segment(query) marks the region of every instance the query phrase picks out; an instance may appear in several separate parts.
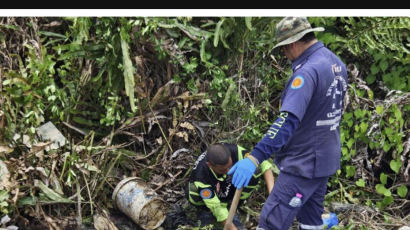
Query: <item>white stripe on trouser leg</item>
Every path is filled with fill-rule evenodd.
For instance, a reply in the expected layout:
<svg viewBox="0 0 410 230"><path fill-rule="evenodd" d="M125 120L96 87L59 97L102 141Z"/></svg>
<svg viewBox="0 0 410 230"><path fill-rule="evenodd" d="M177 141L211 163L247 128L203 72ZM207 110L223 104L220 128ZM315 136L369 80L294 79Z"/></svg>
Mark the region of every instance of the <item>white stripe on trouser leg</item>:
<svg viewBox="0 0 410 230"><path fill-rule="evenodd" d="M257 228L254 230L264 230L266 229L260 228L258 225Z"/></svg>
<svg viewBox="0 0 410 230"><path fill-rule="evenodd" d="M302 229L315 230L322 230L324 226L325 225L310 225L300 224L300 228Z"/></svg>

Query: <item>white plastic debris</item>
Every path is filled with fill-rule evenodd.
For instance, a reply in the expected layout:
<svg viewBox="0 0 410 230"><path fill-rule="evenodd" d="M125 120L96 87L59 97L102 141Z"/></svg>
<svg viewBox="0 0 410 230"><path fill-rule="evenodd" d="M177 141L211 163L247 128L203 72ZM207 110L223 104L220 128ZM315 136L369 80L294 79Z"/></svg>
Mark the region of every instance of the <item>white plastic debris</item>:
<svg viewBox="0 0 410 230"><path fill-rule="evenodd" d="M410 227L408 226L403 226L398 229L399 230L410 230Z"/></svg>
<svg viewBox="0 0 410 230"><path fill-rule="evenodd" d="M1 224L3 225L9 222L11 219L8 215L6 215L2 217L0 221Z"/></svg>
<svg viewBox="0 0 410 230"><path fill-rule="evenodd" d="M51 149L57 149L65 145L66 143L66 139L59 130L55 127L53 123L49 121L36 129L37 133L43 142L44 141L51 141L52 143L51 145L46 147L47 151Z"/></svg>

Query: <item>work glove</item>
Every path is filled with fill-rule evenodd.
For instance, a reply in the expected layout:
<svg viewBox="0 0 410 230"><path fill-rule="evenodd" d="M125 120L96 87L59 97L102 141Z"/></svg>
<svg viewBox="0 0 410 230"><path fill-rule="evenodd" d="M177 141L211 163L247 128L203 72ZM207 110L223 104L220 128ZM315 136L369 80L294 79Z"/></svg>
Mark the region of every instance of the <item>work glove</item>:
<svg viewBox="0 0 410 230"><path fill-rule="evenodd" d="M254 173L256 169L256 165L248 158L246 158L241 160L234 164L234 166L229 170L227 174L230 175L234 173L232 180L232 182L237 189L247 186Z"/></svg>

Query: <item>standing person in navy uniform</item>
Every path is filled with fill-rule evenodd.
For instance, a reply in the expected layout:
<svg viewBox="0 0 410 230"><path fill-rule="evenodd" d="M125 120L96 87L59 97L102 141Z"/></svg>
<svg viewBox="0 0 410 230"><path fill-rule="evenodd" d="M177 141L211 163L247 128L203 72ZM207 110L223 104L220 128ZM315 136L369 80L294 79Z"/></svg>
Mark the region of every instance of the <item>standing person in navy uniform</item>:
<svg viewBox="0 0 410 230"><path fill-rule="evenodd" d="M273 189L263 207L259 221L258 229L289 229L296 216L301 229L323 229L323 222L321 216L323 212L323 202L327 187L328 178L335 173L340 166L341 147L339 126L342 115L343 101L346 91L348 82L345 64L321 42L316 39L313 31L324 31L323 27L313 28L305 17L286 17L279 22L276 27L276 37L277 43L274 48L280 47L288 59L292 61L293 74L289 80L281 96L281 103L280 114L260 142L256 144L248 157L237 162L227 174L233 174L233 183L235 187L240 188L247 185L255 169L255 162L261 162L274 155L274 161L281 171Z"/></svg>

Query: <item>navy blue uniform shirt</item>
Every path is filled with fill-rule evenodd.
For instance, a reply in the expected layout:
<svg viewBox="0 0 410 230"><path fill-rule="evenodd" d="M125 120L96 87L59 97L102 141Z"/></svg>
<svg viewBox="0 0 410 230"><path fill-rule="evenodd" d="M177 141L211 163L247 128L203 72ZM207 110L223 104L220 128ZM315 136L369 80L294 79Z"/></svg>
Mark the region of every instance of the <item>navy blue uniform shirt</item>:
<svg viewBox="0 0 410 230"><path fill-rule="evenodd" d="M339 125L341 120L343 104L343 99L347 89L348 80L345 64L332 52L324 46L322 42L318 41L303 52L292 64L293 75L289 80L281 96L281 112L287 112L293 116L290 117L296 117L299 122L295 130L288 132L289 126L285 124L281 129L285 130L285 135L291 136L288 138L283 138L280 130L274 138L286 140L276 152L270 152L263 145L268 146L267 141L271 141L271 146L273 141L266 137L256 145L252 153L260 162L267 158L272 154L275 154L274 160L280 170L295 175L310 178L329 176L335 173L340 166L340 157L341 153ZM290 125L295 122L289 122Z"/></svg>

